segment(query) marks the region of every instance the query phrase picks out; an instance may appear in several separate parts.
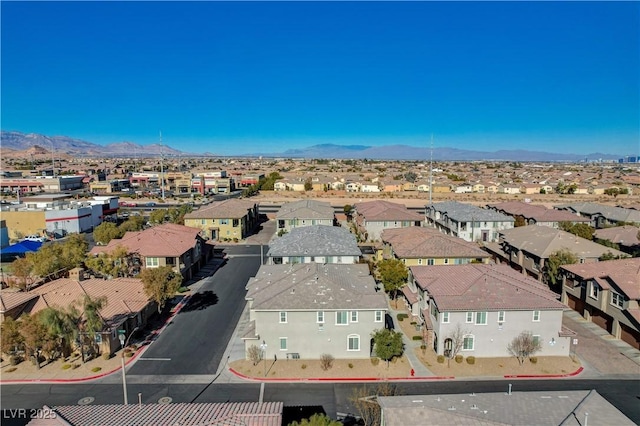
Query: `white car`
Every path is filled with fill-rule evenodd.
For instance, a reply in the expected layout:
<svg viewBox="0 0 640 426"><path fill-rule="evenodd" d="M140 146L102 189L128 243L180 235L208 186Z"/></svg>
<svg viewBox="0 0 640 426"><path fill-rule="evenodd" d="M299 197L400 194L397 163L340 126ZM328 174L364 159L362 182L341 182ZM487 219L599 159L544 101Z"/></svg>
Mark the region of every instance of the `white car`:
<svg viewBox="0 0 640 426"><path fill-rule="evenodd" d="M44 237L36 235L28 235L21 241L45 242L46 241L48 240Z"/></svg>

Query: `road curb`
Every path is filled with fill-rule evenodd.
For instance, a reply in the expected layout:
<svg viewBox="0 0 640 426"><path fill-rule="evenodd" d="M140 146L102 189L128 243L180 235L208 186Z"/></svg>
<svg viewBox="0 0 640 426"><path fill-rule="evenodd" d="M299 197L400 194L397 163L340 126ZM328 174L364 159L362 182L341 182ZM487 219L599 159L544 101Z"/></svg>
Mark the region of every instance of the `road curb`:
<svg viewBox="0 0 640 426"><path fill-rule="evenodd" d="M385 378L371 377L349 378L267 378L251 377L241 373L230 367L228 368L229 372L242 379L254 382L364 382L387 381L422 381L445 380L453 380L456 378L452 376L434 376L412 377L393 377Z"/></svg>
<svg viewBox="0 0 640 426"><path fill-rule="evenodd" d="M584 369L581 365L575 372L565 374L545 375L504 375L503 378L513 379L511 378L520 379L544 379L561 378L574 377L580 374Z"/></svg>

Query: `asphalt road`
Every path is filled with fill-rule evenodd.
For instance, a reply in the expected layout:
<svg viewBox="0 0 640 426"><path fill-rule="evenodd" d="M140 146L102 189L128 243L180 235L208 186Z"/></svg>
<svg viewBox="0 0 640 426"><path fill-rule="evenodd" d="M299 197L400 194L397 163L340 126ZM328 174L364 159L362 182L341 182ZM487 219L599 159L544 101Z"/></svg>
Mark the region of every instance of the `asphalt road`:
<svg viewBox="0 0 640 426"><path fill-rule="evenodd" d="M527 391L550 391L595 389L634 422L640 424L640 405L637 398L640 393L640 383L637 378L633 380L620 378L618 379L586 380L575 379L561 380L541 380L451 381L398 383L399 394L406 395L465 393L507 392L509 383L513 384L512 392ZM30 385L3 385L1 391L3 409L14 408L37 408L46 405L77 405L82 397L94 397L92 404L122 404L122 386L114 384L66 384L46 385L32 384ZM349 400L355 388L366 386L372 389L376 384L290 383L266 383L264 391L264 401L283 401L285 406L322 406L327 414L333 417L338 413L356 413ZM158 384L137 385L136 392L142 393L142 403L156 403L161 398L169 396L174 403L181 402L220 402L235 401L239 402L258 401L260 392L260 383L234 384ZM135 397L131 403L138 402Z"/></svg>
<svg viewBox="0 0 640 426"><path fill-rule="evenodd" d="M146 375L188 375L201 374L208 375L215 374L222 357L245 305L246 284L250 277L254 276L260 265L260 246L227 246L224 251L232 256L211 277L205 278L203 284L155 341L128 371L127 376Z"/></svg>

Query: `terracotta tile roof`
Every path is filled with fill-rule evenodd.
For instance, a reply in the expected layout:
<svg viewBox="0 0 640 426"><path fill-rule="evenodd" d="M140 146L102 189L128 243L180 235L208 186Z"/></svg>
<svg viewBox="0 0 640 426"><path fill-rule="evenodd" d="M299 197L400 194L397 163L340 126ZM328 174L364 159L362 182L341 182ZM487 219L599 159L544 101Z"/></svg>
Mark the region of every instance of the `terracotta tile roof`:
<svg viewBox="0 0 640 426"><path fill-rule="evenodd" d="M640 245L640 241L638 238L638 233L640 232L640 228L635 226L626 225L622 226L595 230L594 237L612 242L623 246L630 247Z"/></svg>
<svg viewBox="0 0 640 426"><path fill-rule="evenodd" d="M112 239L107 246L95 246L90 253L95 255L101 253L110 252L119 246L125 247L129 253L138 253L144 257L179 257L196 245L200 229L174 224L163 224L146 229L145 231L132 232L128 232L120 239Z"/></svg>
<svg viewBox="0 0 640 426"><path fill-rule="evenodd" d="M414 304L418 301L418 297L416 292L413 292L411 288L406 285L402 287L402 292L405 296L410 304Z"/></svg>
<svg viewBox="0 0 640 426"><path fill-rule="evenodd" d="M358 215L363 217L367 221L389 221L393 220L398 221L424 221L424 216L416 212L408 210L405 205L381 200L380 200L366 202L356 203L354 207Z"/></svg>
<svg viewBox="0 0 640 426"><path fill-rule="evenodd" d="M314 200L303 200L284 204L276 214L276 219L329 219L333 220L334 216L334 210L328 202L322 202Z"/></svg>
<svg viewBox="0 0 640 426"><path fill-rule="evenodd" d="M562 310L566 307L557 300L558 296L536 280L523 275L504 264L468 264L466 265L412 266L410 269L418 286L427 292L441 311L514 310L529 310L533 309Z"/></svg>
<svg viewBox="0 0 640 426"><path fill-rule="evenodd" d="M214 426L280 426L282 422L283 402L229 402L227 403L175 403L167 404L93 405L58 406L53 408L60 417L75 426L85 425L98 426L124 425L133 426L170 425L195 426L207 425Z"/></svg>
<svg viewBox="0 0 640 426"><path fill-rule="evenodd" d="M36 294L24 292L20 292L10 291L8 292L4 290L0 292L0 313L3 313L19 306L25 304L29 301L38 297Z"/></svg>
<svg viewBox="0 0 640 426"><path fill-rule="evenodd" d="M249 210L253 209L257 205L253 201L234 199L230 199L222 201L214 202L207 206L192 212L185 215L185 219L223 219L227 218L234 219L240 219L248 214Z"/></svg>
<svg viewBox="0 0 640 426"><path fill-rule="evenodd" d="M129 316L142 310L149 302L148 297L144 291L142 280L135 278L118 278L107 280L95 278L81 281L77 281L67 278L63 278L46 283L28 292L38 298L30 313L35 313L47 307L66 307L76 301L81 301L85 294L93 298L106 297L107 303L100 313L107 326L117 325Z"/></svg>
<svg viewBox="0 0 640 426"><path fill-rule="evenodd" d="M446 202L434 203L432 205L434 210L446 215L450 218L458 222L478 221L493 222L515 222L514 218L492 210L485 209L469 204L462 203L454 201L444 201Z"/></svg>
<svg viewBox="0 0 640 426"><path fill-rule="evenodd" d="M409 227L405 228L385 229L382 233L381 237L382 241L387 242L392 246L394 252L398 258L487 258L491 256L475 244L468 242L456 237L446 235L433 228L419 227Z"/></svg>
<svg viewBox="0 0 640 426"><path fill-rule="evenodd" d="M601 286L606 289L613 287L619 291L623 292L627 297L633 300L640 300L640 258L632 258L628 259L624 259L604 261L593 263L566 265L560 267L574 274L583 280L596 279Z"/></svg>
<svg viewBox="0 0 640 426"><path fill-rule="evenodd" d="M516 201L511 201L495 204L487 204L488 207L513 216L522 216L527 219L532 219L538 222L559 222L563 221L578 222L590 222L589 218L578 216L567 211L561 210L549 209L541 205L538 205Z"/></svg>

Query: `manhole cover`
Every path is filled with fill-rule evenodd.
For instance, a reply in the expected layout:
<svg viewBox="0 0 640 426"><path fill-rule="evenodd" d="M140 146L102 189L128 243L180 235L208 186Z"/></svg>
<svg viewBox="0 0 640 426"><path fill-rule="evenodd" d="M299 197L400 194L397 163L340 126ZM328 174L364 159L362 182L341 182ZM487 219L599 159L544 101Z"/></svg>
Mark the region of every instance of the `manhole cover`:
<svg viewBox="0 0 640 426"><path fill-rule="evenodd" d="M88 405L94 402L95 398L93 397L84 397L78 401L78 405Z"/></svg>
<svg viewBox="0 0 640 426"><path fill-rule="evenodd" d="M172 402L172 398L170 397L163 397L158 400L159 405L160 404L168 404Z"/></svg>

